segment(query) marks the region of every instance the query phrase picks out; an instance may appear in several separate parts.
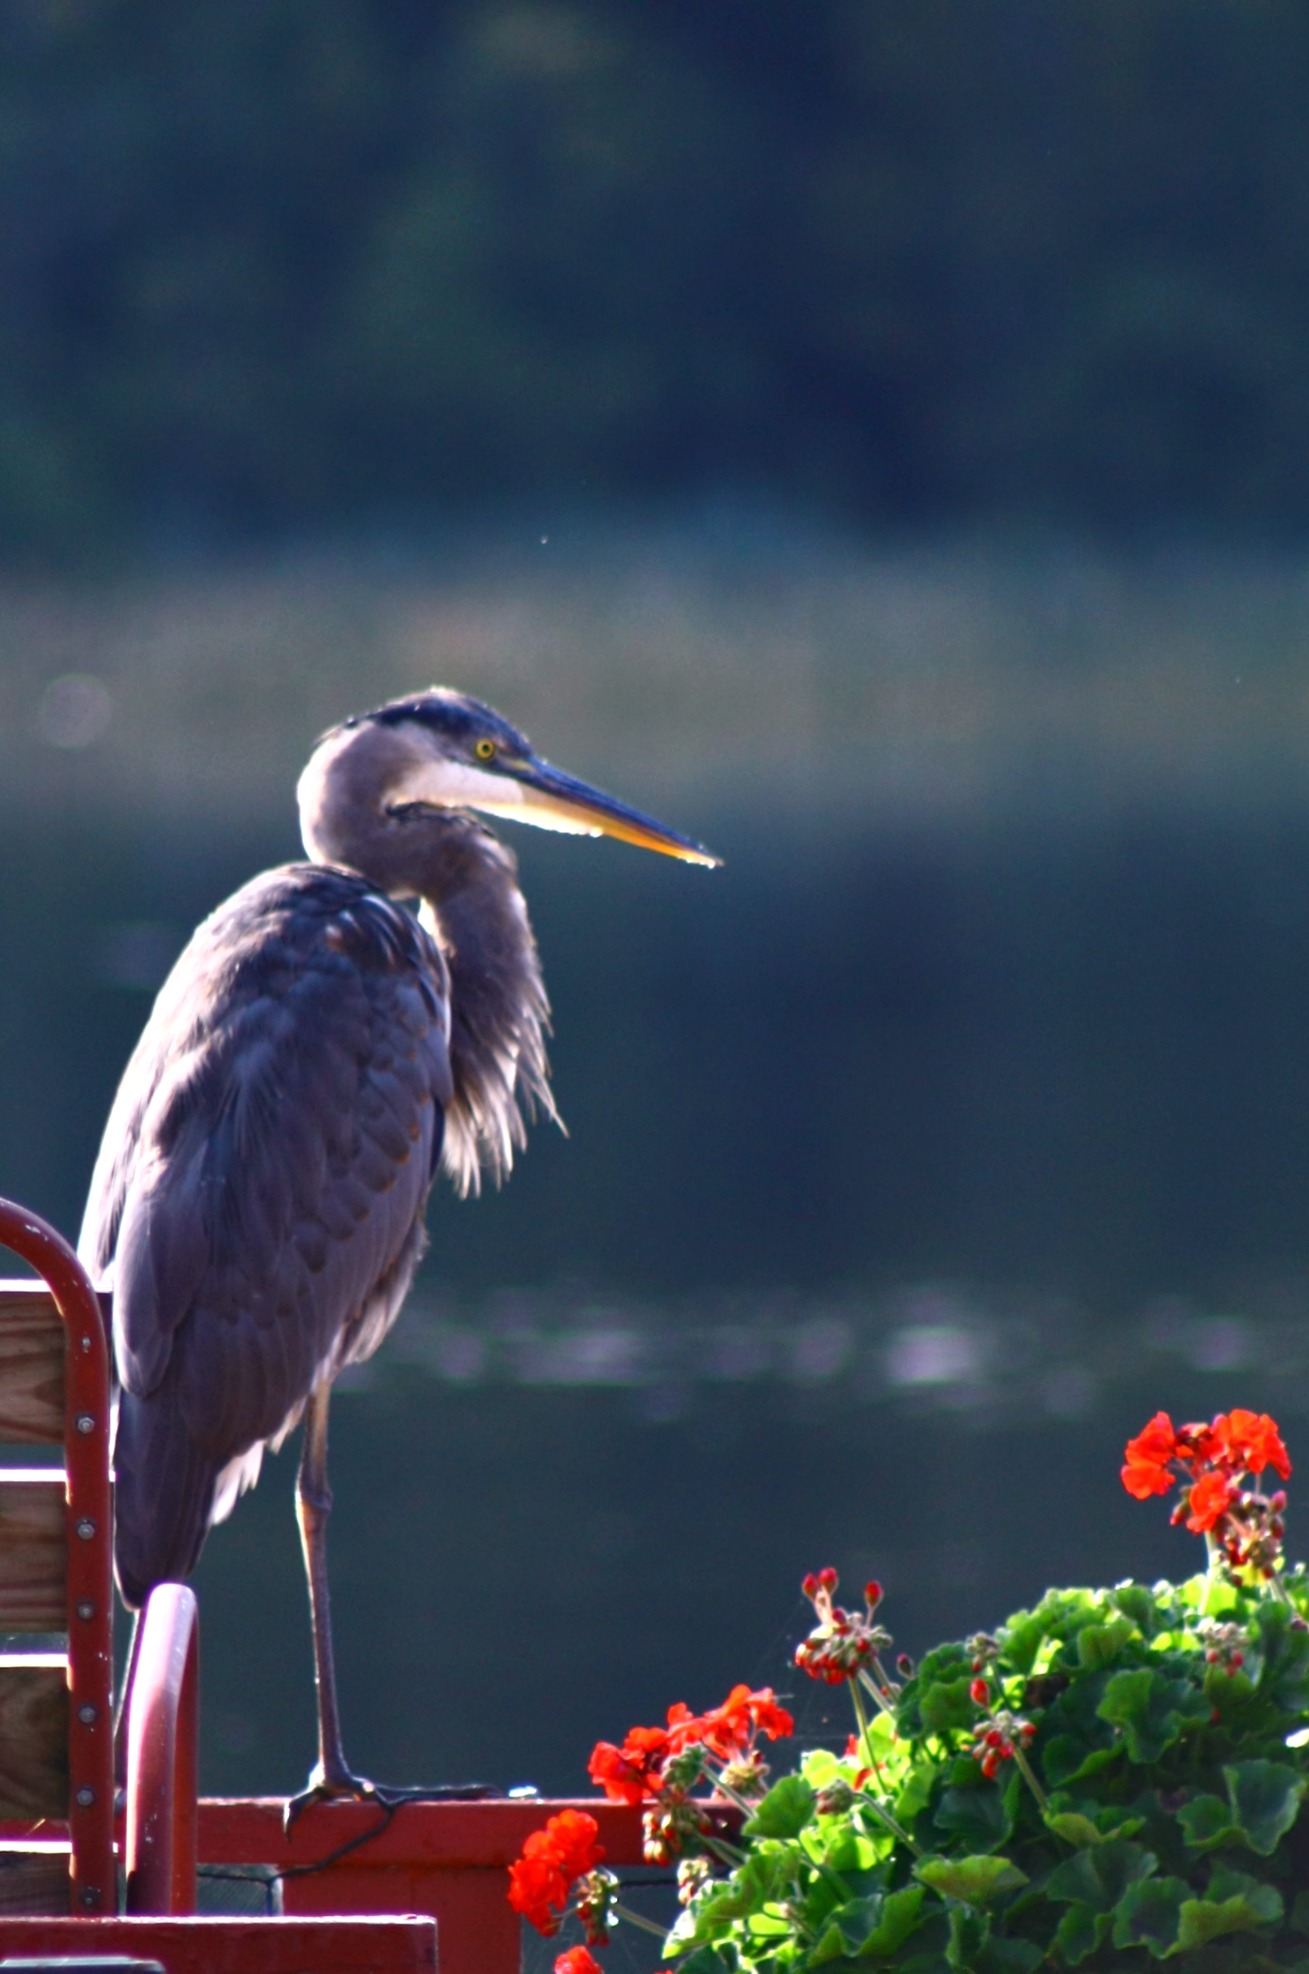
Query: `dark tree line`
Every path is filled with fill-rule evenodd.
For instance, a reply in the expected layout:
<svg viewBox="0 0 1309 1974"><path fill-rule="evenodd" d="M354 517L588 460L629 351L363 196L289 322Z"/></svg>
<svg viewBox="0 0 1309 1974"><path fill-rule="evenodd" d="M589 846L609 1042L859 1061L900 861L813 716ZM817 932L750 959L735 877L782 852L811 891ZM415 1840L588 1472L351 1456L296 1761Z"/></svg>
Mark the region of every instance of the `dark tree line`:
<svg viewBox="0 0 1309 1974"><path fill-rule="evenodd" d="M0 550L65 554L155 538L303 527L551 492L589 504L744 485L881 524L1016 516L1061 525L1303 531L1309 513L1309 9L1292 0L440 0L8 0L0 25Z"/></svg>

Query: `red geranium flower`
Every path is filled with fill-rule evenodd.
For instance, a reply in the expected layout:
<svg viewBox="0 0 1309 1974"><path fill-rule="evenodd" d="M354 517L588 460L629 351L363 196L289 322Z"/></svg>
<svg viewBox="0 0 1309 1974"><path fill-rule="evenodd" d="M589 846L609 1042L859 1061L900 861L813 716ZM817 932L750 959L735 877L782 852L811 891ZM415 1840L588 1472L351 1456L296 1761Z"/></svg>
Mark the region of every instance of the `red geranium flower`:
<svg viewBox="0 0 1309 1974"><path fill-rule="evenodd" d="M757 1732L762 1732L773 1740L790 1735L794 1730L794 1721L789 1712L776 1703L771 1687L752 1692L745 1684L738 1684L719 1707L712 1709L697 1723L694 1737L722 1761L749 1749Z"/></svg>
<svg viewBox="0 0 1309 1974"><path fill-rule="evenodd" d="M569 1949L557 1956L554 1962L554 1974L603 1974L599 1964L586 1947L580 1945Z"/></svg>
<svg viewBox="0 0 1309 1974"><path fill-rule="evenodd" d="M1256 1477L1270 1465L1282 1480L1289 1479L1292 1469L1288 1453L1277 1426L1270 1416L1239 1408L1214 1419L1212 1431L1219 1446L1215 1457L1232 1472L1247 1471Z"/></svg>
<svg viewBox="0 0 1309 1974"><path fill-rule="evenodd" d="M1144 1500L1154 1495L1167 1493L1174 1483L1169 1467L1177 1452L1177 1437L1168 1413L1159 1411L1139 1435L1127 1443L1121 1476L1124 1486L1135 1498Z"/></svg>
<svg viewBox="0 0 1309 1974"><path fill-rule="evenodd" d="M1207 1533L1215 1528L1238 1495L1239 1491L1229 1476L1219 1471L1212 1470L1201 1475L1189 1489L1186 1497L1189 1510L1185 1525L1192 1533Z"/></svg>
<svg viewBox="0 0 1309 1974"><path fill-rule="evenodd" d="M603 1848L597 1843L599 1825L589 1813L567 1807L549 1820L545 1828L554 1856L571 1881L593 1870L604 1856Z"/></svg>
<svg viewBox="0 0 1309 1974"><path fill-rule="evenodd" d="M637 1727L630 1730L621 1748L604 1741L596 1744L588 1765L588 1772L592 1780L611 1800L636 1805L659 1794L663 1765L676 1746L667 1729ZM674 1707L669 1714L670 1721L678 1710Z"/></svg>
<svg viewBox="0 0 1309 1974"><path fill-rule="evenodd" d="M599 1824L588 1813L567 1808L549 1819L543 1830L532 1832L525 1840L521 1857L511 1866L508 1898L512 1908L547 1937L557 1932L574 1881L592 1871L605 1854L597 1841Z"/></svg>

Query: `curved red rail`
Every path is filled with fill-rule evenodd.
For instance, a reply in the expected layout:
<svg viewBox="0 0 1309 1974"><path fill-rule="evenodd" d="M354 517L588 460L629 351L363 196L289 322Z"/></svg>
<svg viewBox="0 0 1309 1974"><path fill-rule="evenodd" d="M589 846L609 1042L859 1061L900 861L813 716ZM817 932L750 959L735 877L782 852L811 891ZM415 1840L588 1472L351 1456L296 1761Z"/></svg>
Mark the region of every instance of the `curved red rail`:
<svg viewBox="0 0 1309 1974"><path fill-rule="evenodd" d="M179 1583L163 1583L152 1591L143 1610L128 1717L128 1751L125 1835L126 1907L129 1914L182 1915L194 1913L196 1896L198 1603L191 1589Z"/></svg>

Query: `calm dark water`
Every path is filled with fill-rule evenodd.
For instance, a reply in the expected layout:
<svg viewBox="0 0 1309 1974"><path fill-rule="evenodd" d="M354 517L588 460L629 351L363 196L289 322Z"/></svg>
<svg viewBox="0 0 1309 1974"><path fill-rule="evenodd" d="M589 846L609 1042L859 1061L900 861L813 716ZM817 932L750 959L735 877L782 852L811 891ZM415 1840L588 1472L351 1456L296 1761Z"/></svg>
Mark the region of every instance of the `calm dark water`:
<svg viewBox="0 0 1309 1974"><path fill-rule="evenodd" d="M1152 1411L1268 1403L1296 1433L1309 1401L1309 808L1251 813L1027 814L951 826L778 822L741 813L696 818L729 863L719 874L534 835L519 845L556 1009L555 1079L571 1137L542 1128L505 1193L470 1204L439 1198L419 1311L334 1415L335 1579L348 1746L360 1767L394 1780L466 1778L576 1787L591 1744L682 1699L703 1706L740 1678L786 1685L803 1571L829 1562L888 1584L888 1620L908 1648L994 1620L1049 1582L1186 1569L1190 1546L1117 1486L1121 1440ZM33 835L11 815L0 883L0 1186L74 1231L102 1118L157 976L191 924L244 875L295 850L289 831L226 828L221 836L69 816ZM289 1788L311 1754L309 1657L290 1501L292 1458L283 1455L204 1558L205 1778L211 1788Z"/></svg>

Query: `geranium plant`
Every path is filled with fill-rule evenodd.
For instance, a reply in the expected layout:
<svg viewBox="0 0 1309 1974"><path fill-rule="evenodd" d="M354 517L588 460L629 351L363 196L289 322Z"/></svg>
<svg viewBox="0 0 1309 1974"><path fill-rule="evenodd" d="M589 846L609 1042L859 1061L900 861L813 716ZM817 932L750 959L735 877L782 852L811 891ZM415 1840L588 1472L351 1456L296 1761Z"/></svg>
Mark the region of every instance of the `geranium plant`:
<svg viewBox="0 0 1309 1974"><path fill-rule="evenodd" d="M1309 1969L1309 1850L1296 1823L1309 1779L1309 1580L1283 1562L1284 1493L1263 1491L1264 1474L1287 1480L1291 1465L1277 1425L1265 1415L1236 1411L1177 1429L1162 1412L1127 1446L1122 1481L1140 1500L1179 1489L1174 1517L1207 1541L1208 1569L1185 1583L1056 1590L994 1630L931 1650L917 1667L893 1653L874 1582L853 1611L837 1603L837 1572L826 1568L804 1580L815 1621L794 1655L802 1673L849 1691L854 1727L844 1750L808 1749L793 1770L770 1781L765 1746L791 1735L792 1719L770 1691L739 1688L706 1715L674 1706L663 1724L596 1747L590 1773L611 1798L644 1805L647 1856L676 1868L682 1912L663 1943L665 1965L683 1974L894 1968L909 1974L1031 1974L1036 1968L1137 1969L1174 1959L1190 1974ZM556 1974L601 1974L596 1953L628 1913L585 1811L563 1811L529 1840L510 1882L513 1905L549 1935L579 1919L586 1940L559 1953Z"/></svg>

